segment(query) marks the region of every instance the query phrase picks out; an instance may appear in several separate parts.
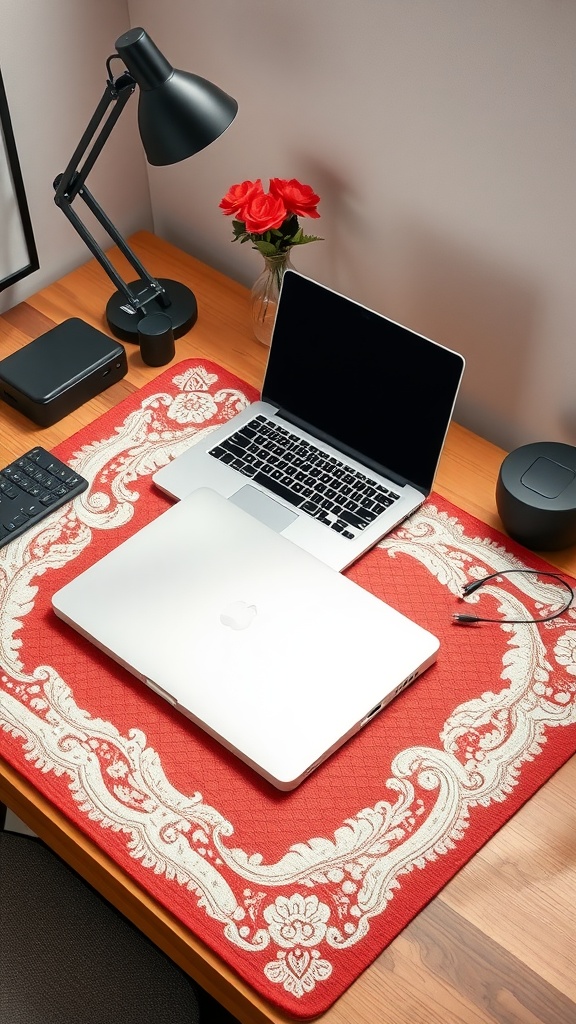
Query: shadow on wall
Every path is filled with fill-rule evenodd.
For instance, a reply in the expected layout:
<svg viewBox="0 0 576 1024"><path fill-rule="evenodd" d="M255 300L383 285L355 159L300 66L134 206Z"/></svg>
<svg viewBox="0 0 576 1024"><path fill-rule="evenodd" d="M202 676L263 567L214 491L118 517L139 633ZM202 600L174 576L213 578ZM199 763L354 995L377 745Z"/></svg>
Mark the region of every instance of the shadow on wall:
<svg viewBox="0 0 576 1024"><path fill-rule="evenodd" d="M518 425L526 421L525 396L529 391L529 374L541 314L539 292L534 282L483 256L469 246L408 217L405 210L396 210L383 193L372 218L362 197L334 170L301 154L297 162L303 180L311 182L322 198L319 209L323 218L313 224L326 241L308 247L306 269L295 250L293 264L310 276L464 355L467 364L455 414L456 421L508 450L526 442Z"/></svg>
<svg viewBox="0 0 576 1024"><path fill-rule="evenodd" d="M564 430L569 440L567 443L576 443L576 410L572 403L568 409L561 410L559 419L561 426Z"/></svg>
<svg viewBox="0 0 576 1024"><path fill-rule="evenodd" d="M525 419L524 398L539 317L538 293L534 284L446 237L423 229L422 225L404 225L397 246L399 265L396 269L395 306L400 307L401 314L389 313L418 331L462 353L467 362L455 416L458 422L508 450L526 441L519 437L517 424Z"/></svg>
<svg viewBox="0 0 576 1024"><path fill-rule="evenodd" d="M309 269L304 272L355 300L391 316L386 304L391 294L391 285L395 276L393 268L394 253L386 243L388 237L386 201L384 195L379 203L377 212L373 216L359 187L352 188L349 180L322 161L311 159L309 154L297 154L296 163L300 167L301 180L309 182L322 197L318 208L322 218L314 223L314 231L325 238L322 243L308 247L311 251L306 254ZM300 253L295 250L293 262L297 261Z"/></svg>

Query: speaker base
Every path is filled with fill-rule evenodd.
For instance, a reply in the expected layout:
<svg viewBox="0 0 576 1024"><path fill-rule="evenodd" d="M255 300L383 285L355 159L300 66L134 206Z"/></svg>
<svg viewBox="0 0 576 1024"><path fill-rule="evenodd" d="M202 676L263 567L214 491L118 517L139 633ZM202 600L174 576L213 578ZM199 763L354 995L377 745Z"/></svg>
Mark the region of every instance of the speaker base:
<svg viewBox="0 0 576 1024"><path fill-rule="evenodd" d="M510 537L532 550L558 550L576 544L576 447L558 442L539 442L520 447L506 457L501 466L496 488L496 504L504 526Z"/></svg>

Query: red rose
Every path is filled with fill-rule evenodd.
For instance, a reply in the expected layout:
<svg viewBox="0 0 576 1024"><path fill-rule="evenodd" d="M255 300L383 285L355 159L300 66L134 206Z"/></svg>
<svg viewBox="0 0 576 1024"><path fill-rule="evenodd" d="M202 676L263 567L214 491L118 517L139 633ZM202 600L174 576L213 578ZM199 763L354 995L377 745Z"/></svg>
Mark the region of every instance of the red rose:
<svg viewBox="0 0 576 1024"><path fill-rule="evenodd" d="M320 198L309 185L302 184L297 179L286 180L273 177L270 181L270 194L282 200L287 211L298 216L306 216L312 218L320 218L316 208Z"/></svg>
<svg viewBox="0 0 576 1024"><path fill-rule="evenodd" d="M262 193L262 183L260 178L255 181L245 181L232 186L229 191L219 204L225 215L233 215L237 213L249 198L252 194Z"/></svg>
<svg viewBox="0 0 576 1024"><path fill-rule="evenodd" d="M245 223L246 231L251 234L262 234L270 230L279 228L287 216L287 211L282 199L263 192L254 192L248 195L245 203L239 211L239 216Z"/></svg>

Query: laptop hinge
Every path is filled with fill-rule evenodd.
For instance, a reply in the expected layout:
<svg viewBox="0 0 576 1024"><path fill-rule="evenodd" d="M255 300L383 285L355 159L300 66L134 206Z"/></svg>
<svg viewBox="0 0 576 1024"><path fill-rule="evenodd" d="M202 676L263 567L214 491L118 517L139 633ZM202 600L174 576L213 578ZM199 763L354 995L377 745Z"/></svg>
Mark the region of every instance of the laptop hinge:
<svg viewBox="0 0 576 1024"><path fill-rule="evenodd" d="M335 450L363 465L370 472L388 479L400 487L410 486L426 496L430 493L428 489L422 487L390 470L386 467L368 458L345 444L283 409L277 409L275 414L277 418L281 419L318 439L322 442L331 446Z"/></svg>

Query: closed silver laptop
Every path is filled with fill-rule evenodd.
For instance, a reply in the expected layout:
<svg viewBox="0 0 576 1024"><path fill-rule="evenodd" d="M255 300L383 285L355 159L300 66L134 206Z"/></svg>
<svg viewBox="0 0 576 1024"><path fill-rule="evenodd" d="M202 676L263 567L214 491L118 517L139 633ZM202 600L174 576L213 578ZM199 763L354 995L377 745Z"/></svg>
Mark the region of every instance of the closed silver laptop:
<svg viewBox="0 0 576 1024"><path fill-rule="evenodd" d="M53 595L54 612L279 789L292 790L330 755L374 718L393 698L435 661L439 645L436 637L211 490L199 489L165 512Z"/></svg>

